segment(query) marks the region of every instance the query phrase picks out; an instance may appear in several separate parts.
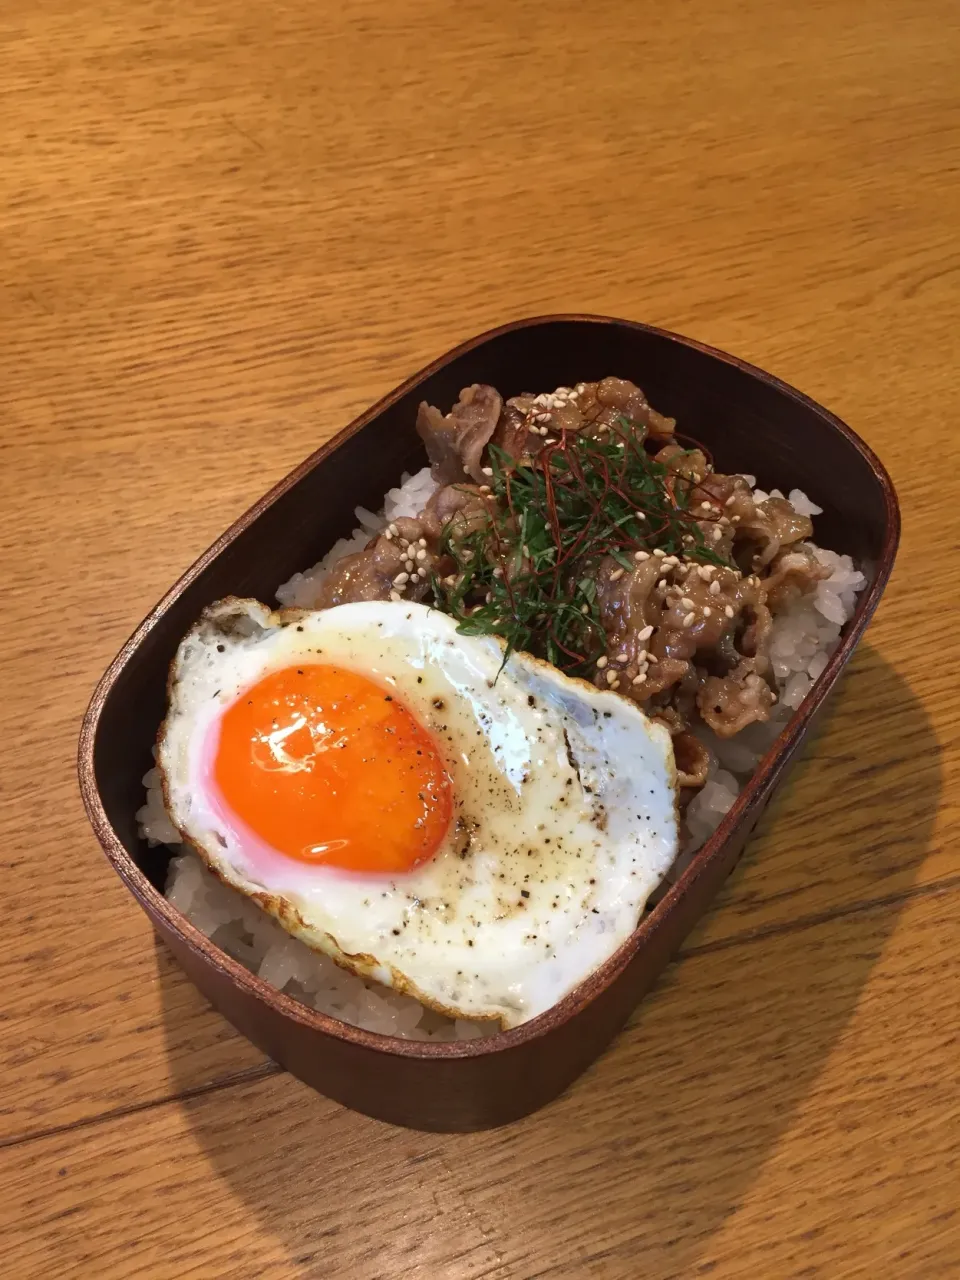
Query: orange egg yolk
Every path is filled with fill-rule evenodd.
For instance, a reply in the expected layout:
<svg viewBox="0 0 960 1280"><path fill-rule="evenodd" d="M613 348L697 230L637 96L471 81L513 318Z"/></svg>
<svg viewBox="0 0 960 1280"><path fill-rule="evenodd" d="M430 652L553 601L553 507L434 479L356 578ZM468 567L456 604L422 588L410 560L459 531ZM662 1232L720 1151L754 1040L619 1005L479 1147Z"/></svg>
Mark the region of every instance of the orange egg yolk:
<svg viewBox="0 0 960 1280"><path fill-rule="evenodd" d="M359 674L333 665L315 664L276 670L239 697L224 714L214 764L214 780L233 811L268 844L293 859L364 873L403 873L432 858L444 838L452 813L452 786L441 754L431 734L390 690Z"/></svg>

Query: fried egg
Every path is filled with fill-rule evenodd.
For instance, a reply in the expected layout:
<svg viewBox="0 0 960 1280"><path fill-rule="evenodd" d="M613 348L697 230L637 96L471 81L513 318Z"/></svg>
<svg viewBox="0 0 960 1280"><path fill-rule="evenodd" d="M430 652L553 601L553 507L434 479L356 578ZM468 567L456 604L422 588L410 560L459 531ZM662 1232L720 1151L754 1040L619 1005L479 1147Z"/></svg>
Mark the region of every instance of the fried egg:
<svg viewBox="0 0 960 1280"><path fill-rule="evenodd" d="M513 1027L549 1009L605 962L634 931L646 901L677 854L676 772L669 733L630 701L565 675L529 655L514 653L505 661L502 641L458 634L453 618L411 602L363 602L314 612L274 611L255 601L230 598L208 608L180 645L170 671L168 713L159 733L158 762L171 821L215 873L276 917L289 932L353 972L409 994L447 1015Z"/></svg>

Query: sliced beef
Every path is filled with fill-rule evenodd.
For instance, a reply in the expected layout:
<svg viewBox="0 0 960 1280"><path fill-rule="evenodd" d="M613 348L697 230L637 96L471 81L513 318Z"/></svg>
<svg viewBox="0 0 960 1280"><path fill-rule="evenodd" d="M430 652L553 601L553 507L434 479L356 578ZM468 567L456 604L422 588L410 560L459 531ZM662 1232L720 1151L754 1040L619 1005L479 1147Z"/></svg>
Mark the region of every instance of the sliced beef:
<svg viewBox="0 0 960 1280"><path fill-rule="evenodd" d="M337 563L322 584L315 608L325 608L352 602L390 599L393 580L401 571L403 562L392 544L380 538L375 545L345 557Z"/></svg>
<svg viewBox="0 0 960 1280"><path fill-rule="evenodd" d="M483 526L487 522L491 499L481 486L463 483L443 486L435 492L419 518L429 538L434 542L439 541L442 532L451 521L455 521L452 532L461 537Z"/></svg>
<svg viewBox="0 0 960 1280"><path fill-rule="evenodd" d="M697 704L703 719L718 736L724 738L732 737L751 722L768 720L770 711L776 700L775 695L761 675L757 674L753 660L748 658L743 660L727 677L707 677L697 696Z"/></svg>
<svg viewBox="0 0 960 1280"><path fill-rule="evenodd" d="M811 547L802 543L797 546L791 546L778 553L771 562L768 575L763 581L770 609L775 613L781 611L802 595L812 591L818 582L830 577L830 570L820 563Z"/></svg>
<svg viewBox="0 0 960 1280"><path fill-rule="evenodd" d="M737 538L745 540L752 555L752 561L744 566L755 570L768 567L782 548L812 537L812 523L809 517L798 513L786 499L771 497L757 504L752 498L744 499L738 494L738 500L732 505L731 512L739 517L737 521Z"/></svg>
<svg viewBox="0 0 960 1280"><path fill-rule="evenodd" d="M532 399L532 397L519 397L509 401L505 405L491 441L509 458L518 463L528 463L542 447L543 439L533 420L532 413L520 405L519 401Z"/></svg>
<svg viewBox="0 0 960 1280"><path fill-rule="evenodd" d="M500 416L503 404L500 394L492 387L481 384L474 384L461 391L459 399L449 414L445 415L425 402L421 403L416 422L416 428L426 448L434 480L441 484L451 484L469 477L478 483L483 483L481 461L484 449L493 436Z"/></svg>
<svg viewBox="0 0 960 1280"><path fill-rule="evenodd" d="M673 745L677 770L678 783L681 787L700 788L706 782L711 762L709 751L702 741L689 732L683 731L673 736Z"/></svg>
<svg viewBox="0 0 960 1280"><path fill-rule="evenodd" d="M373 539L366 548L339 561L321 585L315 608L324 608L346 603L389 599L392 592L400 591L406 599L423 600L429 592L429 572L437 560L430 522L419 518L401 518L394 522L387 531Z"/></svg>

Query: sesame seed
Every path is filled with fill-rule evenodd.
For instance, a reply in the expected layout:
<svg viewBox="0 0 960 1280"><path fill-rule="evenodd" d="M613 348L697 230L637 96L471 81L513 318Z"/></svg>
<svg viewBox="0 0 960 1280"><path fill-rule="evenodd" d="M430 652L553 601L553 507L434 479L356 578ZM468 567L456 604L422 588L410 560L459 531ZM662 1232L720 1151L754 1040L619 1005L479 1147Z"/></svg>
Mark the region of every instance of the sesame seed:
<svg viewBox="0 0 960 1280"><path fill-rule="evenodd" d="M624 650L617 655L617 661L623 663L627 662L628 658L628 655Z"/></svg>
<svg viewBox="0 0 960 1280"><path fill-rule="evenodd" d="M639 550L634 553L634 559L640 562L644 561L649 559L649 553L643 550Z"/></svg>
<svg viewBox="0 0 960 1280"><path fill-rule="evenodd" d="M692 612L688 612L683 619L682 624L683 628L689 628L693 623L695 619L695 614Z"/></svg>
<svg viewBox="0 0 960 1280"><path fill-rule="evenodd" d="M492 468L488 467L485 467L481 469L483 475L488 477L492 477L494 473Z"/></svg>
<svg viewBox="0 0 960 1280"><path fill-rule="evenodd" d="M589 605L583 604L580 610L582 614L588 614L590 610L589 609Z"/></svg>
<svg viewBox="0 0 960 1280"><path fill-rule="evenodd" d="M528 545L524 544L523 547L523 553L525 557L529 558L531 554L530 550Z"/></svg>
<svg viewBox="0 0 960 1280"><path fill-rule="evenodd" d="M723 535L723 531L721 527L715 526L712 532L712 538L715 542L720 540Z"/></svg>
<svg viewBox="0 0 960 1280"><path fill-rule="evenodd" d="M399 532L398 526L394 523L390 523L388 526L389 531L392 535L397 536Z"/></svg>
<svg viewBox="0 0 960 1280"><path fill-rule="evenodd" d="M545 443L548 445L556 443L556 438L549 437L545 439Z"/></svg>
<svg viewBox="0 0 960 1280"><path fill-rule="evenodd" d="M719 581L715 580L710 583L709 592L714 595L719 594L721 589Z"/></svg>
<svg viewBox="0 0 960 1280"><path fill-rule="evenodd" d="M612 669L606 671L606 680L609 685L614 685L618 679L616 672Z"/></svg>
<svg viewBox="0 0 960 1280"><path fill-rule="evenodd" d="M416 561L424 561L427 557L427 552L422 547L416 551Z"/></svg>
<svg viewBox="0 0 960 1280"><path fill-rule="evenodd" d="M732 523L739 523L742 518L738 515L734 515L730 518Z"/></svg>
<svg viewBox="0 0 960 1280"><path fill-rule="evenodd" d="M600 670L607 666L608 660L606 656L603 655L597 659L597 666Z"/></svg>
<svg viewBox="0 0 960 1280"><path fill-rule="evenodd" d="M619 568L610 573L609 578L609 582L614 582L618 580L622 577L624 572L623 568Z"/></svg>
<svg viewBox="0 0 960 1280"><path fill-rule="evenodd" d="M647 653L647 662L650 664L655 664L658 662L658 658L651 653Z"/></svg>
<svg viewBox="0 0 960 1280"><path fill-rule="evenodd" d="M731 506L734 502L737 496L735 492L729 496L724 504L725 508Z"/></svg>
<svg viewBox="0 0 960 1280"><path fill-rule="evenodd" d="M493 576L500 579L503 575L503 570L501 566L496 566L493 570Z"/></svg>
<svg viewBox="0 0 960 1280"><path fill-rule="evenodd" d="M710 617L712 614L712 609L708 606L703 606L702 612L704 617Z"/></svg>
<svg viewBox="0 0 960 1280"><path fill-rule="evenodd" d="M662 549L658 548L653 550L653 555L658 558L664 558L666 554Z"/></svg>
<svg viewBox="0 0 960 1280"><path fill-rule="evenodd" d="M392 539L394 535L392 533L388 527L384 532L384 536L388 541Z"/></svg>
<svg viewBox="0 0 960 1280"><path fill-rule="evenodd" d="M390 599L395 602L400 601L402 598L400 593L393 589L390 593Z"/></svg>
<svg viewBox="0 0 960 1280"><path fill-rule="evenodd" d="M681 606L686 610L690 610L694 608L694 602L690 598L683 596L680 600Z"/></svg>
<svg viewBox="0 0 960 1280"><path fill-rule="evenodd" d="M481 493L487 494L491 494L491 488L488 484L479 486Z"/></svg>
<svg viewBox="0 0 960 1280"><path fill-rule="evenodd" d="M425 537L420 537L418 540L418 545L422 548L427 548L427 541Z"/></svg>
<svg viewBox="0 0 960 1280"><path fill-rule="evenodd" d="M647 625L637 633L639 640L643 641L649 638L652 634L654 629L652 625Z"/></svg>
<svg viewBox="0 0 960 1280"><path fill-rule="evenodd" d="M405 572L400 572L393 580L393 585L397 587L405 586L409 581L409 574Z"/></svg>
<svg viewBox="0 0 960 1280"><path fill-rule="evenodd" d="M404 566L405 570L409 573L413 572L414 568L414 561L411 559L409 559L404 562Z"/></svg>
<svg viewBox="0 0 960 1280"><path fill-rule="evenodd" d="M450 575L444 580L446 585L452 586L456 585L456 575Z"/></svg>
<svg viewBox="0 0 960 1280"><path fill-rule="evenodd" d="M632 679L632 684L637 685L644 683L648 678L646 673L641 673L636 676Z"/></svg>
<svg viewBox="0 0 960 1280"><path fill-rule="evenodd" d="M712 504L708 501L703 501L700 505L701 510L708 511L712 511Z"/></svg>
<svg viewBox="0 0 960 1280"><path fill-rule="evenodd" d="M682 541L687 544L694 542L694 537L690 534L682 535Z"/></svg>
<svg viewBox="0 0 960 1280"><path fill-rule="evenodd" d="M730 619L734 618L734 608L730 605L726 605L724 611L726 617Z"/></svg>

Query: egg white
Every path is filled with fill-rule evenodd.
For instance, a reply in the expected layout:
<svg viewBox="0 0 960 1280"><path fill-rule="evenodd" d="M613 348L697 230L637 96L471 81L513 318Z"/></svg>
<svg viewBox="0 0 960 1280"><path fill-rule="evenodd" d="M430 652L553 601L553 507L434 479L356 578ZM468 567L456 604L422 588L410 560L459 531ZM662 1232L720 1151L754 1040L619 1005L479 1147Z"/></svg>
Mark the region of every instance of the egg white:
<svg viewBox="0 0 960 1280"><path fill-rule="evenodd" d="M210 607L181 643L170 671L168 712L158 742L158 761L171 820L217 874L275 916L289 932L356 973L409 993L448 1015L517 1025L553 1006L610 957L635 929L646 901L677 853L676 774L669 733L625 699L574 679L525 654L513 654L501 671L503 646L496 638L461 636L451 617L409 602L365 602L315 612L270 610L259 602L230 598ZM211 750L222 714L239 695L271 671L305 662L324 662L354 669L391 688L438 741L453 781L456 817L438 854L407 875L362 875L291 860L262 842L224 802L211 778Z"/></svg>

